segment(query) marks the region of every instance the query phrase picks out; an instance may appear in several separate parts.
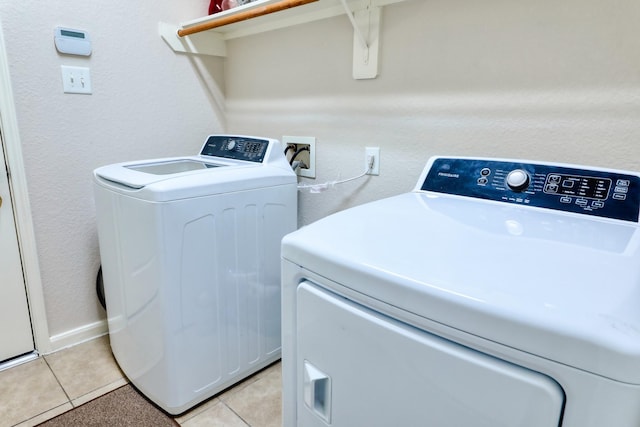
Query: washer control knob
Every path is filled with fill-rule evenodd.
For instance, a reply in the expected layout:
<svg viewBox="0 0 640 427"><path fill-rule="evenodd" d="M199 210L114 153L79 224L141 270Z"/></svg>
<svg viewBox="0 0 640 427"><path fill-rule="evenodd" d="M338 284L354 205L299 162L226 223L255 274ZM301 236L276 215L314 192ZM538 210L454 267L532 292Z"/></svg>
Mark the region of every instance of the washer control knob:
<svg viewBox="0 0 640 427"><path fill-rule="evenodd" d="M520 191L525 190L528 186L530 182L530 178L526 171L519 169L515 169L508 174L506 178L506 183L509 188L514 191Z"/></svg>
<svg viewBox="0 0 640 427"><path fill-rule="evenodd" d="M229 151L233 150L236 146L236 141L234 140L229 140L227 144L227 148Z"/></svg>

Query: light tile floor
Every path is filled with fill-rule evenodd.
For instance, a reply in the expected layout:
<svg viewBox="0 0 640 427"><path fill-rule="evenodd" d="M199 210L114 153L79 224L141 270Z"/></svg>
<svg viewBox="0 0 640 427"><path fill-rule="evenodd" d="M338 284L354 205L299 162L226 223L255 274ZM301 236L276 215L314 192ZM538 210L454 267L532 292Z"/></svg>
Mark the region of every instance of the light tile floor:
<svg viewBox="0 0 640 427"><path fill-rule="evenodd" d="M0 372L0 427L27 427L35 425L124 385L128 382L113 358L107 337L105 336ZM281 427L281 366L278 362L175 419L181 426L190 427L212 426L229 427Z"/></svg>

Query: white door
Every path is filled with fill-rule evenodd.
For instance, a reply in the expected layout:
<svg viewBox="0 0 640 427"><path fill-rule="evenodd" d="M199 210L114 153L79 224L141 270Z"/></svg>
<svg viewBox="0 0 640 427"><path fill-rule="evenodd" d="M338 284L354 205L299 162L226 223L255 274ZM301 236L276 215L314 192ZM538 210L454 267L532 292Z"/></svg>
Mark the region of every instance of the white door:
<svg viewBox="0 0 640 427"><path fill-rule="evenodd" d="M0 362L33 351L34 345L24 280L9 187L7 171L4 159L2 137L0 131Z"/></svg>
<svg viewBox="0 0 640 427"><path fill-rule="evenodd" d="M407 325L321 289L305 281L297 289L297 425L304 427L352 427L359 426L376 427L399 426L410 427L427 426L450 427L472 426L479 427L558 427L564 404L564 393L558 384L546 376L489 356Z"/></svg>

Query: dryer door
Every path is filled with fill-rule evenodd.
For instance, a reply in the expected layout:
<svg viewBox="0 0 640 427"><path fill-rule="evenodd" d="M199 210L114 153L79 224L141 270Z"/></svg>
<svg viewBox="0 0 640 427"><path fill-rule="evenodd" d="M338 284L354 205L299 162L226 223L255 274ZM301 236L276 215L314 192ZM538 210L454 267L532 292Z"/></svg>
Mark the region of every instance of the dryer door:
<svg viewBox="0 0 640 427"><path fill-rule="evenodd" d="M297 289L297 380L296 391L298 426L310 427L331 425L337 427L372 426L505 427L556 427L560 424L564 402L564 393L556 382L543 375L473 350L402 323L328 292L308 282L304 282Z"/></svg>

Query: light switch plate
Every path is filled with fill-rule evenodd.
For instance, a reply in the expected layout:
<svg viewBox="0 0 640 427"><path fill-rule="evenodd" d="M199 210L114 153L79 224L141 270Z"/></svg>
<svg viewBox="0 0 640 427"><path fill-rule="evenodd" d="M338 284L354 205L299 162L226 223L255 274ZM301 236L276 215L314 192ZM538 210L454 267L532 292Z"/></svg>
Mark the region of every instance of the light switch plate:
<svg viewBox="0 0 640 427"><path fill-rule="evenodd" d="M63 66L61 68L64 93L91 94L92 90L90 74L90 69L87 67Z"/></svg>

